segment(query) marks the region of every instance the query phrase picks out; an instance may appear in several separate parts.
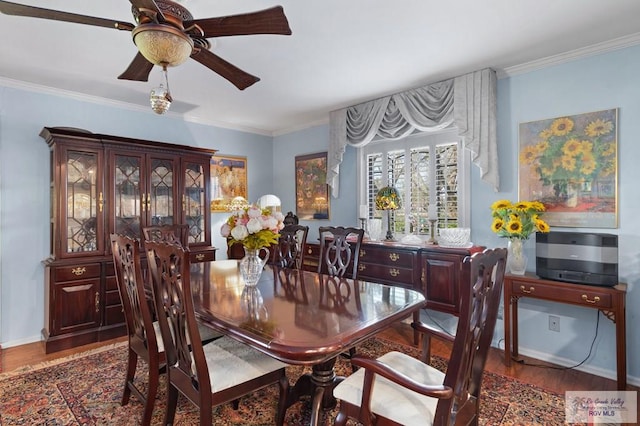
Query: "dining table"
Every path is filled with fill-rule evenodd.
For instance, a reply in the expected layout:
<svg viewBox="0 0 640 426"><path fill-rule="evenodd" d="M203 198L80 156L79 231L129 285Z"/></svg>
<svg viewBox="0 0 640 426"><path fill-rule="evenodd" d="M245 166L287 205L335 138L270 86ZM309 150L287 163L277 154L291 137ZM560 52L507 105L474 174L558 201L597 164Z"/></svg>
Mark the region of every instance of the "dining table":
<svg viewBox="0 0 640 426"><path fill-rule="evenodd" d="M385 328L410 316L425 305L425 298L420 292L407 288L366 281L335 277L315 272L266 265L256 287L245 286L237 259L191 263L191 284L196 315L200 322L288 364L310 366L311 371L300 376L288 391L287 408L306 396L311 398L310 425L317 425L322 411L335 407L337 401L333 396L333 389L343 378L337 375L334 368L338 356L349 351Z"/></svg>

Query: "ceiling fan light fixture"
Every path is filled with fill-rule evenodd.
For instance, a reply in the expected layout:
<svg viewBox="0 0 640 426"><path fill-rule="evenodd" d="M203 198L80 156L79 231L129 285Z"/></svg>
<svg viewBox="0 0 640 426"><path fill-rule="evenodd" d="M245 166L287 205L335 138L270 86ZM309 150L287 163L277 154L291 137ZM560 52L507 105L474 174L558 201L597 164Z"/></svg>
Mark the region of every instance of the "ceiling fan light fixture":
<svg viewBox="0 0 640 426"><path fill-rule="evenodd" d="M158 87L152 89L150 93L150 102L152 110L156 113L160 115L164 114L169 110L172 100L169 90L168 78L167 74L166 65L163 65L163 73L165 77L166 87L161 83Z"/></svg>
<svg viewBox="0 0 640 426"><path fill-rule="evenodd" d="M175 28L167 25L159 24L146 24L137 27L132 31L133 40L141 54L150 62L156 65L178 66L185 61L192 55L194 44L191 38Z"/></svg>

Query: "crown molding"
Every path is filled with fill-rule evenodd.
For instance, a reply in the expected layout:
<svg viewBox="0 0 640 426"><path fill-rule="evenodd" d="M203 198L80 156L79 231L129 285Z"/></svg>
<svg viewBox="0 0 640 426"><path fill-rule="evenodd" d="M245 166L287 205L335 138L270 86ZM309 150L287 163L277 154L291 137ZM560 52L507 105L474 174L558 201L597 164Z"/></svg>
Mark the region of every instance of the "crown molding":
<svg viewBox="0 0 640 426"><path fill-rule="evenodd" d="M640 44L640 33L637 33L570 51L506 68L502 70L496 70L498 78L506 78L521 74L568 62L579 59L597 55L629 47Z"/></svg>
<svg viewBox="0 0 640 426"><path fill-rule="evenodd" d="M127 102L114 100L98 96L90 95L83 93L55 88L47 86L8 78L4 77L0 77L0 86L29 91L37 93L61 97L103 106L108 106L125 110L145 113L150 115L157 116L151 109L143 106ZM272 132L261 129L208 119L204 119L196 115L175 113L170 110L163 115L163 116L197 124L207 125L226 129L239 131L266 136L273 136Z"/></svg>

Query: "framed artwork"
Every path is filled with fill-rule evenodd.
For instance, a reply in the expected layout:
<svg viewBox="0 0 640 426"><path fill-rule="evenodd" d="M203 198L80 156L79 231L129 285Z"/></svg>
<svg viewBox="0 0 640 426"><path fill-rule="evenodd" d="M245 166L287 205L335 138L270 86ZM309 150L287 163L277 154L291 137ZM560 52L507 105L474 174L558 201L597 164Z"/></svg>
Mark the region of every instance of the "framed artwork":
<svg viewBox="0 0 640 426"><path fill-rule="evenodd" d="M617 150L618 108L600 111L523 123L519 124L519 199L528 201L537 200L543 203L546 208L544 218L551 226L574 227L617 228Z"/></svg>
<svg viewBox="0 0 640 426"><path fill-rule="evenodd" d="M329 219L330 206L329 203L329 187L326 182L327 168L327 152L312 154L295 157L296 195L296 214L300 220L325 219Z"/></svg>
<svg viewBox="0 0 640 426"><path fill-rule="evenodd" d="M233 198L240 196L247 199L247 161L246 157L225 156L216 156L211 157L211 179L212 183L211 212L226 212L228 206Z"/></svg>

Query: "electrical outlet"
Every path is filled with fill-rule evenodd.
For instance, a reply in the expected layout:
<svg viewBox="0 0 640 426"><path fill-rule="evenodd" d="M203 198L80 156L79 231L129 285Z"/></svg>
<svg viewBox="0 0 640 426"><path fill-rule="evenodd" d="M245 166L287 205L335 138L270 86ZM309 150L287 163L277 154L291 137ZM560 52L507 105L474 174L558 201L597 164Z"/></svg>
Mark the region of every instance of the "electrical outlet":
<svg viewBox="0 0 640 426"><path fill-rule="evenodd" d="M560 332L560 317L552 315L549 315L549 330L557 332Z"/></svg>

